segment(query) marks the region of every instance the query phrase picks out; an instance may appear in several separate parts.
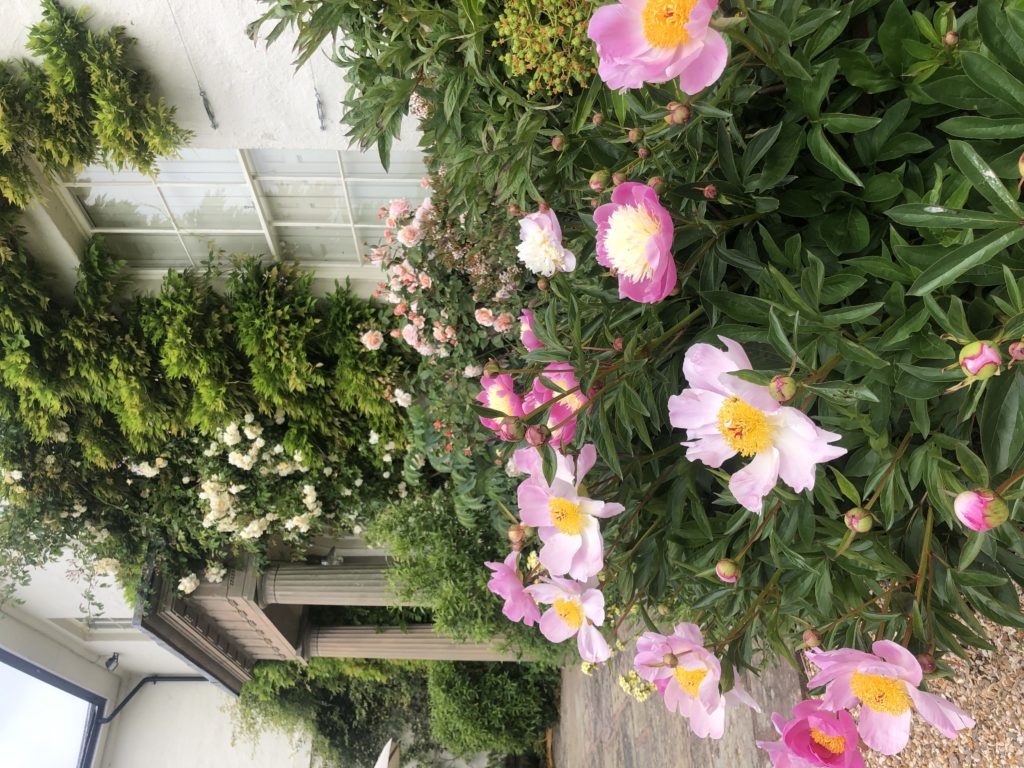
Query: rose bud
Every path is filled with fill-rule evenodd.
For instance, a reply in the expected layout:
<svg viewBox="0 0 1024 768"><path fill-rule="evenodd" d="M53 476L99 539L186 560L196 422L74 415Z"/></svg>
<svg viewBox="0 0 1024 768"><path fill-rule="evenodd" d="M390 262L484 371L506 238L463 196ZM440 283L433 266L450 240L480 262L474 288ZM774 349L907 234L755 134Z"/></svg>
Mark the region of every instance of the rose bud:
<svg viewBox="0 0 1024 768"><path fill-rule="evenodd" d="M737 564L732 559L721 559L717 564L715 570L716 574L721 581L728 583L735 583L738 579L740 574L740 570Z"/></svg>
<svg viewBox="0 0 1024 768"><path fill-rule="evenodd" d="M989 341L975 341L964 346L959 355L959 365L969 380L986 380L999 373L1002 358L997 346Z"/></svg>
<svg viewBox="0 0 1024 768"><path fill-rule="evenodd" d="M850 531L861 534L869 532L872 528L873 524L873 520L869 512L859 507L855 507L844 514L844 522Z"/></svg>
<svg viewBox="0 0 1024 768"><path fill-rule="evenodd" d="M1009 516L1009 511L1006 502L991 490L982 488L963 492L954 499L954 512L963 525L972 530L981 532L990 530L1006 522Z"/></svg>
<svg viewBox="0 0 1024 768"><path fill-rule="evenodd" d="M780 403L785 403L792 399L795 395L797 390L797 385L795 380L789 376L778 375L772 378L769 384L770 393L773 399Z"/></svg>

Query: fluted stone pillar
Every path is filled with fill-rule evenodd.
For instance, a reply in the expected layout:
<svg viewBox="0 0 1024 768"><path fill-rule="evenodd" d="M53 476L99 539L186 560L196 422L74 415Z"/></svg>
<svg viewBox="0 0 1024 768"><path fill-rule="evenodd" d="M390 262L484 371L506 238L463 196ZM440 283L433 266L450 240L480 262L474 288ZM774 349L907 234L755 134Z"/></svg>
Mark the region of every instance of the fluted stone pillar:
<svg viewBox="0 0 1024 768"><path fill-rule="evenodd" d="M405 628L393 627L382 628L370 627L310 627L307 631L303 645L304 655L307 659L314 657L465 661L515 661L518 657L498 650L496 645L459 642L435 633L431 625L418 625Z"/></svg>
<svg viewBox="0 0 1024 768"><path fill-rule="evenodd" d="M299 564L286 564L269 567L262 578L260 595L262 604L365 606L395 606L422 605L422 602L401 600L392 590L387 579L386 566L379 564L362 564L347 563L334 566L322 566Z"/></svg>

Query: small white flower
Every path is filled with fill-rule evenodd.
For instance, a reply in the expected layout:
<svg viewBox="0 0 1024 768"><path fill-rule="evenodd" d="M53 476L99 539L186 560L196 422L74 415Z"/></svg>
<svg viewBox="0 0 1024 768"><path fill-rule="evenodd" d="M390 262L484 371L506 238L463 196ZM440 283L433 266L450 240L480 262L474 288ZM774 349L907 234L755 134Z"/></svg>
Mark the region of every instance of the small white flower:
<svg viewBox="0 0 1024 768"><path fill-rule="evenodd" d="M221 439L226 445L231 446L237 445L242 439L242 437L237 424L231 422L221 435Z"/></svg>
<svg viewBox="0 0 1024 768"><path fill-rule="evenodd" d="M221 564L216 564L212 563L207 565L204 576L205 575L205 580L211 583L218 583L222 582L226 574L226 568Z"/></svg>
<svg viewBox="0 0 1024 768"><path fill-rule="evenodd" d="M483 367L478 365L467 365L463 372L463 378L477 378L483 374Z"/></svg>
<svg viewBox="0 0 1024 768"><path fill-rule="evenodd" d="M184 476L181 481L183 485L187 485L187 484L191 483L192 479L190 476Z"/></svg>
<svg viewBox="0 0 1024 768"><path fill-rule="evenodd" d="M412 398L410 394L397 387L394 391L395 402L400 406L407 409L412 403Z"/></svg>
<svg viewBox="0 0 1024 768"><path fill-rule="evenodd" d="M255 416L251 412L244 414L244 422L247 424L251 424L255 421Z"/></svg>
<svg viewBox="0 0 1024 768"><path fill-rule="evenodd" d="M96 561L93 565L93 571L97 576L115 578L119 575L120 563L118 559L114 558L103 558Z"/></svg>
<svg viewBox="0 0 1024 768"><path fill-rule="evenodd" d="M161 469L167 466L167 460L162 457L157 457L154 463L157 468Z"/></svg>
<svg viewBox="0 0 1024 768"><path fill-rule="evenodd" d="M246 437L250 440L256 440L261 434L263 430L259 424L248 424L243 430Z"/></svg>
<svg viewBox="0 0 1024 768"><path fill-rule="evenodd" d="M178 590L186 595L190 594L196 590L199 586L200 582L198 578L194 573L190 573L189 575L181 579L178 584Z"/></svg>
<svg viewBox="0 0 1024 768"><path fill-rule="evenodd" d="M357 488L362 486L363 484L363 479L361 478L357 478L354 482L354 484Z"/></svg>
<svg viewBox="0 0 1024 768"><path fill-rule="evenodd" d="M285 415L284 410L279 408L276 412L274 420L276 425L280 425L284 423L285 419Z"/></svg>
<svg viewBox="0 0 1024 768"><path fill-rule="evenodd" d="M384 471L381 476L385 479L391 478L390 477L392 472L388 471Z"/></svg>
<svg viewBox="0 0 1024 768"><path fill-rule="evenodd" d="M385 451L389 452L395 449L395 443L392 441L388 441L383 447Z"/></svg>
<svg viewBox="0 0 1024 768"><path fill-rule="evenodd" d="M370 445L376 445L379 441L380 437L379 434L372 430L369 435L368 441Z"/></svg>
<svg viewBox="0 0 1024 768"><path fill-rule="evenodd" d="M325 466L322 471L324 476L327 477L331 476L333 473L333 468L329 466Z"/></svg>
<svg viewBox="0 0 1024 768"><path fill-rule="evenodd" d="M382 457L382 461L386 463L391 463L392 461L392 456L389 454L384 454Z"/></svg>

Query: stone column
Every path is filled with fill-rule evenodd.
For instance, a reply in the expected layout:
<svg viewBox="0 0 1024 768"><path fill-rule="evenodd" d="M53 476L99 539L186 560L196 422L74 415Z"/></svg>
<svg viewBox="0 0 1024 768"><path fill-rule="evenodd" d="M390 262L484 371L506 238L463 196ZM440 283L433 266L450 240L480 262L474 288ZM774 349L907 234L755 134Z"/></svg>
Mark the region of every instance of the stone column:
<svg viewBox="0 0 1024 768"><path fill-rule="evenodd" d="M423 605L423 602L401 600L395 595L387 581L386 566L378 564L356 564L352 563L333 566L290 564L271 566L262 577L260 595L262 604L366 606L394 606Z"/></svg>
<svg viewBox="0 0 1024 768"><path fill-rule="evenodd" d="M499 650L497 645L458 642L435 633L431 625L415 625L404 629L397 627L378 628L374 627L312 627L307 630L303 645L304 656L308 659L314 657L470 661L517 661L517 656Z"/></svg>

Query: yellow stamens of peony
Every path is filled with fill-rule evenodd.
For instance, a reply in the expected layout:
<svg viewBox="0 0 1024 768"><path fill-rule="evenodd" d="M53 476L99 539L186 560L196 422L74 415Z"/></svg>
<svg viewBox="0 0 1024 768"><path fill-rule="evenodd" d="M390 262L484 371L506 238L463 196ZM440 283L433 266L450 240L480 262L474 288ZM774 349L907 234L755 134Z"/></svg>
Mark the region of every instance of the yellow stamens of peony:
<svg viewBox="0 0 1024 768"><path fill-rule="evenodd" d="M707 669L700 668L696 669L686 669L678 667L673 670L673 674L678 684L686 693L692 697L697 697L699 686L708 673Z"/></svg>
<svg viewBox="0 0 1024 768"><path fill-rule="evenodd" d="M771 447L771 427L764 412L733 396L725 401L718 412L718 428L725 441L731 448L744 457L753 456Z"/></svg>
<svg viewBox="0 0 1024 768"><path fill-rule="evenodd" d="M830 736L819 730L812 727L810 730L811 739L817 744L823 747L832 754L836 755L845 754L846 740L844 736Z"/></svg>
<svg viewBox="0 0 1024 768"><path fill-rule="evenodd" d="M689 18L699 0L649 0L645 5L642 15L644 35L652 47L673 47L684 44L689 38L685 25L689 22Z"/></svg>
<svg viewBox="0 0 1024 768"><path fill-rule="evenodd" d="M582 607L579 602L572 600L568 600L556 598L553 604L554 610L561 621L574 630L578 630L582 625L584 616Z"/></svg>
<svg viewBox="0 0 1024 768"><path fill-rule="evenodd" d="M874 711L894 715L902 714L911 708L911 701L904 682L900 680L880 675L853 672L850 684L853 694L859 698L865 706Z"/></svg>
<svg viewBox="0 0 1024 768"><path fill-rule="evenodd" d="M646 247L649 240L661 230L661 224L655 215L643 207L623 205L616 209L609 218L604 243L608 258L617 271L633 281L649 278L653 270L646 256Z"/></svg>
<svg viewBox="0 0 1024 768"><path fill-rule="evenodd" d="M556 497L550 499L548 505L552 523L560 532L571 535L578 535L582 533L585 523L585 516L582 512L580 505L567 499Z"/></svg>

